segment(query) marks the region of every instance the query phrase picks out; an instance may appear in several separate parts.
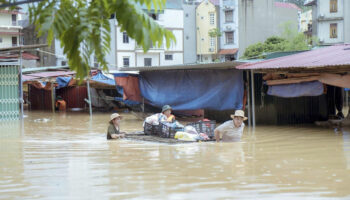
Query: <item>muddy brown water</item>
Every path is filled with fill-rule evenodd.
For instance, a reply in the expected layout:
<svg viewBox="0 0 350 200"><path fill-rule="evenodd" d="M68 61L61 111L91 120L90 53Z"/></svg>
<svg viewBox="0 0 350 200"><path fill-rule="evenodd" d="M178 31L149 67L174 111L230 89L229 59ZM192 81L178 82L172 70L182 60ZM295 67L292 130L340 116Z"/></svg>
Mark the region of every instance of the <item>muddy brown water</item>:
<svg viewBox="0 0 350 200"><path fill-rule="evenodd" d="M309 126L290 127L260 126L253 130L246 127L242 142L228 143L198 143L170 145L127 140L113 141L106 141L106 131L109 114L96 114L91 118L85 113L54 114L41 112L29 112L22 124L17 122L0 123L0 199L270 199L350 199L350 129L328 129ZM123 114L122 130L135 131L142 129L142 122L130 114Z"/></svg>

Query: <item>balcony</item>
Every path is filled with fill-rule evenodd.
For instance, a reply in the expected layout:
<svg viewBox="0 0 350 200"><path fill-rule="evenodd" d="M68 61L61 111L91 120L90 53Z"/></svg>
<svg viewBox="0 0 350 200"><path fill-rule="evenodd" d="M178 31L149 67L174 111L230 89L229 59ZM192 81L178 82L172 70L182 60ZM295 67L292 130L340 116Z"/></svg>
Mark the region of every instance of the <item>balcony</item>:
<svg viewBox="0 0 350 200"><path fill-rule="evenodd" d="M153 46L152 43L150 48L149 51L163 51L164 49L164 45L163 43L160 47L156 46ZM143 46L137 45L135 49L137 50L135 51L142 51L143 53L143 48L141 47Z"/></svg>

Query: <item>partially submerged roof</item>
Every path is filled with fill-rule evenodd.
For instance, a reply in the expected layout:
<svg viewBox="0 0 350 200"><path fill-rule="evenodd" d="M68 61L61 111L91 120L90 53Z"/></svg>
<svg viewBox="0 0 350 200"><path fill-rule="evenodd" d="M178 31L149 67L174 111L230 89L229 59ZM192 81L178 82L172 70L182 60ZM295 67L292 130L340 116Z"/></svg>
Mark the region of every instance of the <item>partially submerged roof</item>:
<svg viewBox="0 0 350 200"><path fill-rule="evenodd" d="M291 55L268 60L263 61L255 63L248 63L238 66L237 69L242 69L262 71L287 71L300 72L321 70L326 71L336 72L349 71L350 67L350 44L344 44L340 45L337 45L326 47Z"/></svg>
<svg viewBox="0 0 350 200"><path fill-rule="evenodd" d="M179 65L165 66L161 66L141 67L127 67L119 68L119 71L150 71L169 70L188 70L199 69L197 70L204 69L228 69L232 68L233 69L237 66L242 64L245 62L237 61L232 61L228 62L210 63L205 63L185 64Z"/></svg>

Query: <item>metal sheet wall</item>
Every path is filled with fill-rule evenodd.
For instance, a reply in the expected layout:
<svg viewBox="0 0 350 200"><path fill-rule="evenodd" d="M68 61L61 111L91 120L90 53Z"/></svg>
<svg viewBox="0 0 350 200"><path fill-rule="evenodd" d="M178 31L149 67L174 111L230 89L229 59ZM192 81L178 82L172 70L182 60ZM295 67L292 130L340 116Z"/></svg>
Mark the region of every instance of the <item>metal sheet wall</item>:
<svg viewBox="0 0 350 200"><path fill-rule="evenodd" d="M19 119L19 87L18 89L19 83L18 75L19 71L19 66L17 65L7 65L5 66L0 66L0 121L12 120L16 120Z"/></svg>

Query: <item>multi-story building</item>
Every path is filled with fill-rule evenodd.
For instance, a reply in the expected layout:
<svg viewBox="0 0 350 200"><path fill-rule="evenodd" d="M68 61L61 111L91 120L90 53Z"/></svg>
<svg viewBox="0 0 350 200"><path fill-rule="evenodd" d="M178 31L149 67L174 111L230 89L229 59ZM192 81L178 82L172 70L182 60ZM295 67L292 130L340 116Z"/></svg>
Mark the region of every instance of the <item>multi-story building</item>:
<svg viewBox="0 0 350 200"><path fill-rule="evenodd" d="M238 0L220 0L220 7L219 11L220 15L220 28L222 35L220 38L220 49L219 53L222 61L236 60L236 54L238 51L238 21Z"/></svg>
<svg viewBox="0 0 350 200"><path fill-rule="evenodd" d="M197 59L196 37L196 9L196 5L193 3L185 3L183 4L184 18L184 64L196 63Z"/></svg>
<svg viewBox="0 0 350 200"><path fill-rule="evenodd" d="M312 25L312 10L307 10L309 11L306 11L302 13L301 12L300 20L300 24L299 31L301 32L305 32L309 30L309 26Z"/></svg>
<svg viewBox="0 0 350 200"><path fill-rule="evenodd" d="M18 22L19 8L14 10L10 10L6 9L0 10L0 48L6 47L17 46L19 45L20 38L21 34L20 29L21 31L22 27L18 25Z"/></svg>
<svg viewBox="0 0 350 200"><path fill-rule="evenodd" d="M149 16L153 18L157 23L166 29L171 30L176 39L176 43L172 44L170 48L166 48L165 43L160 47L156 46L152 47L145 53L141 47L132 39L128 36L126 32L122 32L116 20L111 20L111 32L112 36L111 47L111 55L106 55L111 69L119 67L128 67L157 66L176 65L184 63L184 14L181 1L173 0L167 0L165 9L163 11L156 13L149 13Z"/></svg>
<svg viewBox="0 0 350 200"><path fill-rule="evenodd" d="M317 37L319 40L321 45L330 45L340 43L350 43L350 1L346 0L308 0L305 5L308 6L312 6L312 35Z"/></svg>
<svg viewBox="0 0 350 200"><path fill-rule="evenodd" d="M299 17L301 9L294 4L290 3L278 2L273 1L275 0L261 0L257 1L245 0L238 0L238 44L239 50L236 58L242 57L244 53L246 48L250 45L255 44L259 42L264 42L268 37L275 36L280 36L284 29L280 26L286 23L292 23L295 29L298 29L299 21L300 21Z"/></svg>
<svg viewBox="0 0 350 200"><path fill-rule="evenodd" d="M211 62L215 60L217 55L219 46L218 43L218 37L209 37L209 31L218 28L218 2L214 1L204 0L197 6L196 11L196 27L197 31L196 35L197 43L197 56L198 56L197 60L200 62Z"/></svg>

